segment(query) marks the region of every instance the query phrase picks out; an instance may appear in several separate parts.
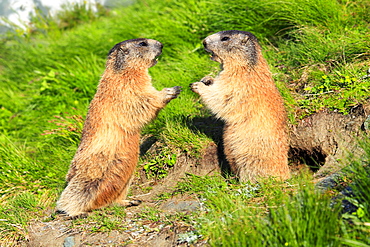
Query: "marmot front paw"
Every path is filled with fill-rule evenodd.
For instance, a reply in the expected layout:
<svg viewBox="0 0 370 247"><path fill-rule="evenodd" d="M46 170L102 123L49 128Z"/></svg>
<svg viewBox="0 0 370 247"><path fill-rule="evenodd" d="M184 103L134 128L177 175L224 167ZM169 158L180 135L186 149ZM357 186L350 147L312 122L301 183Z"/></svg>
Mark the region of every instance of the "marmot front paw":
<svg viewBox="0 0 370 247"><path fill-rule="evenodd" d="M169 101L173 99L177 98L181 91L182 86L174 86L176 87L168 88L164 88L163 90L165 94L165 100L168 101Z"/></svg>

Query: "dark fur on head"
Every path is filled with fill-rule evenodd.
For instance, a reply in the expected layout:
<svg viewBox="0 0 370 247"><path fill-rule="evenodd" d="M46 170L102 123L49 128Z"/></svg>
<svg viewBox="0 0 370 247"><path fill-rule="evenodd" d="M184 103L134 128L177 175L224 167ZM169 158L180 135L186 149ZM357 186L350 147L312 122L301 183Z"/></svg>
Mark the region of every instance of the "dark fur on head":
<svg viewBox="0 0 370 247"><path fill-rule="evenodd" d="M108 54L108 59L113 58L111 57L110 57L113 52L119 49L125 45L126 44L132 42L142 41L143 42L147 41L147 39L143 38L139 38L135 39L132 39L123 41L119 43L118 43L112 48L111 49Z"/></svg>
<svg viewBox="0 0 370 247"><path fill-rule="evenodd" d="M112 63L111 65L115 72L121 72L127 65L126 57L130 55L130 62L134 58L139 59L143 59L151 60L149 67L154 66L156 63L155 58L161 55L162 50L163 46L160 42L148 39L143 38L134 39L126 40L117 44L109 51L107 64ZM148 57L150 53L148 49L156 50L154 55L152 57Z"/></svg>
<svg viewBox="0 0 370 247"><path fill-rule="evenodd" d="M209 36L202 42L204 46L206 51L211 53L212 55L211 59L218 62L222 64L226 62L227 58L235 58L235 61L237 56L242 56L244 61L249 65L252 66L256 65L258 61L258 52L259 46L257 38L253 34L249 32L234 30L230 30L226 31L222 31Z"/></svg>

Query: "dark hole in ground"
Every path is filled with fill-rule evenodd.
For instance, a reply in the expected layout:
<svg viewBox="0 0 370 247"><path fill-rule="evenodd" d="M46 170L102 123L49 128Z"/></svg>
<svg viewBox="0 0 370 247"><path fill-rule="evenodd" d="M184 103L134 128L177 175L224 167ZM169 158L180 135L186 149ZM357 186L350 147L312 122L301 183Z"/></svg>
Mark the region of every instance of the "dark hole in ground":
<svg viewBox="0 0 370 247"><path fill-rule="evenodd" d="M296 166L298 167L302 165L302 164L308 167L311 171L316 172L325 164L325 160L327 155L323 153L321 147L315 147L311 149L313 150L308 150L296 148L291 148L289 151L289 160L293 167Z"/></svg>
<svg viewBox="0 0 370 247"><path fill-rule="evenodd" d="M157 140L156 138L151 136L151 137L145 139L143 143L140 146L140 155L142 156L146 154L147 152Z"/></svg>

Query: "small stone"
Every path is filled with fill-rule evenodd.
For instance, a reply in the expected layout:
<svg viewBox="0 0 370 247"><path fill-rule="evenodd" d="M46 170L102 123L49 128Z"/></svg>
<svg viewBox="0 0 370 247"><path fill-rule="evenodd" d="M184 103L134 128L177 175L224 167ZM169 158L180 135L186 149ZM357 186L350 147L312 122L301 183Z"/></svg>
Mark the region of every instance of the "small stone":
<svg viewBox="0 0 370 247"><path fill-rule="evenodd" d="M197 201L191 200L193 201L175 201L173 200L166 203L161 207L163 209L161 210L171 211L175 211L179 212L183 211L192 212L198 210L201 206L201 204Z"/></svg>
<svg viewBox="0 0 370 247"><path fill-rule="evenodd" d="M68 236L70 237L65 238L63 245L63 247L71 247L75 246L74 236Z"/></svg>
<svg viewBox="0 0 370 247"><path fill-rule="evenodd" d="M366 131L370 131L370 114L365 121L364 120L363 126Z"/></svg>

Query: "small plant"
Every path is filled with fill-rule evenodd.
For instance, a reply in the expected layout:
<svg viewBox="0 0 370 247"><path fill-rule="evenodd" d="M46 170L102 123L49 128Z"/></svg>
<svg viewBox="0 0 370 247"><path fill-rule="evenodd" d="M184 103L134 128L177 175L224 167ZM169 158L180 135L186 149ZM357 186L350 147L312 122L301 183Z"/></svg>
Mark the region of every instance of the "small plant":
<svg viewBox="0 0 370 247"><path fill-rule="evenodd" d="M311 113L319 110L323 108L329 108L344 114L348 114L350 108L362 102L367 99L370 93L370 80L341 74L338 70L335 74L330 76L326 75L322 75L320 80L315 86L306 86L304 89L305 92L302 99L297 101L301 105L302 109L307 109Z"/></svg>
<svg viewBox="0 0 370 247"><path fill-rule="evenodd" d="M202 235L198 235L200 234L196 231L191 231L187 232L184 233L180 234L179 234L177 242L179 244L183 244L185 243L192 244L198 240L198 239L202 238Z"/></svg>
<svg viewBox="0 0 370 247"><path fill-rule="evenodd" d="M148 161L144 163L143 168L146 174L147 179L148 178L153 178L157 180L166 177L170 169L175 165L177 157L177 155L173 153L170 153L170 151L166 149L165 149L160 152L150 157L153 157Z"/></svg>
<svg viewBox="0 0 370 247"><path fill-rule="evenodd" d="M308 87L304 88L304 90L313 94L318 94L333 93L343 89L353 89L359 81L361 79L353 77L352 77L345 75L343 75L339 72L337 72L337 76L329 77L327 75L323 75L321 78L321 82L317 85L312 87Z"/></svg>
<svg viewBox="0 0 370 247"><path fill-rule="evenodd" d="M157 209L149 207L144 207L146 208L143 208L138 216L139 217L146 220L154 221L154 222L162 220L161 219L161 211Z"/></svg>

